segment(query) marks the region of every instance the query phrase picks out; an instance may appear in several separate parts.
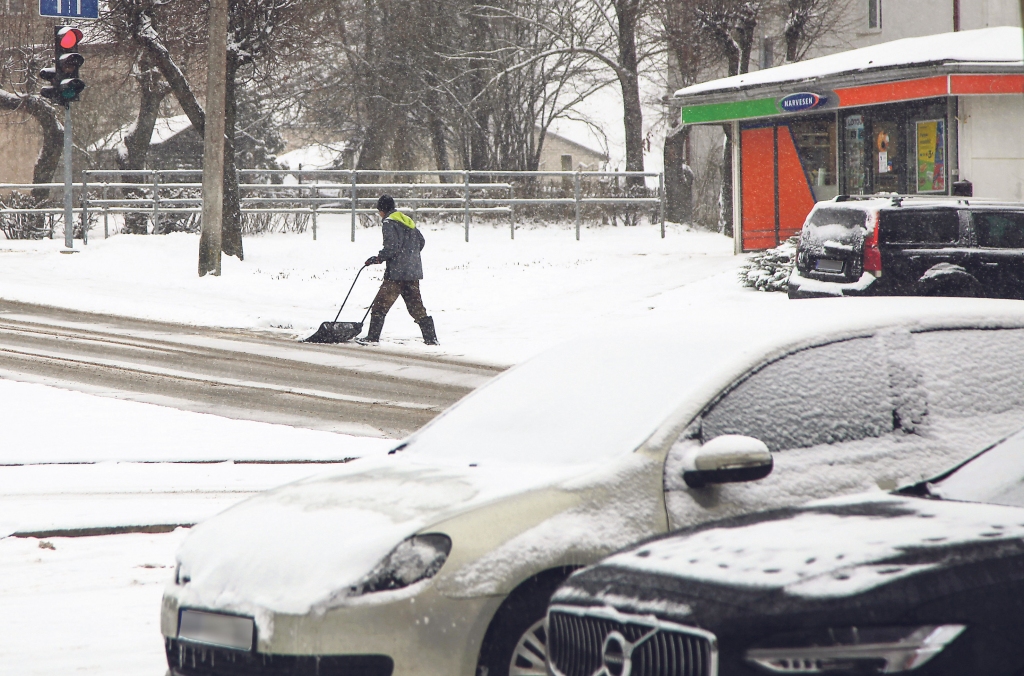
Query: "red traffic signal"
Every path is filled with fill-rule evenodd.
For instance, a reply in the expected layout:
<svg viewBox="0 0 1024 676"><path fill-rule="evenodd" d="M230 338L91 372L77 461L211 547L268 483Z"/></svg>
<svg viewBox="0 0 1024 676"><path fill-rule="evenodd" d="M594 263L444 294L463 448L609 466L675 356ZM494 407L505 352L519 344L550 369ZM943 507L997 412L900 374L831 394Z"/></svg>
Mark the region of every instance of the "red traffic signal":
<svg viewBox="0 0 1024 676"><path fill-rule="evenodd" d="M57 31L56 38L57 42L60 47L66 50L70 50L78 46L83 37L82 31L73 27L62 27Z"/></svg>
<svg viewBox="0 0 1024 676"><path fill-rule="evenodd" d="M55 26L54 59L54 67L40 70L40 77L52 83L52 87L43 87L40 94L45 97L58 101L66 105L78 100L79 95L86 85L79 77L79 69L84 63L84 58L79 52L78 48L84 36L80 29L69 26Z"/></svg>

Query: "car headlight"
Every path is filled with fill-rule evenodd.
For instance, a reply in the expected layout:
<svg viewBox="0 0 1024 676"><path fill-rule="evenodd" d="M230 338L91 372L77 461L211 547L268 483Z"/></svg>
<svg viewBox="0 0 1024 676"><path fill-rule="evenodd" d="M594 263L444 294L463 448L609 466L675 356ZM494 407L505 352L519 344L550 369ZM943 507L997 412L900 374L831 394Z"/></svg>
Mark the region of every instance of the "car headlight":
<svg viewBox="0 0 1024 676"><path fill-rule="evenodd" d="M445 562L451 549L451 539L446 535L438 533L429 533L410 537L402 542L362 580L350 588L350 595L359 595L402 588L433 576L439 571Z"/></svg>
<svg viewBox="0 0 1024 676"><path fill-rule="evenodd" d="M950 624L910 627L852 627L831 629L799 634L781 635L747 651L746 660L772 673L783 674L839 674L843 673L872 674L898 673L912 670L924 664L937 655L965 629L965 625Z"/></svg>

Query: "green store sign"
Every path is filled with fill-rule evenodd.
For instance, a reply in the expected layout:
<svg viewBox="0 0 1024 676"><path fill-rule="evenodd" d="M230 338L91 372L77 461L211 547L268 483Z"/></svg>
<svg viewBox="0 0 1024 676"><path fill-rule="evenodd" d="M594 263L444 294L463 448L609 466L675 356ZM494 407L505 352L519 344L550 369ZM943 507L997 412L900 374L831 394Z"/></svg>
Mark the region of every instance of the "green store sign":
<svg viewBox="0 0 1024 676"><path fill-rule="evenodd" d="M805 91L788 95L780 99L768 98L721 103L687 106L683 107L681 113L681 123L686 124L709 123L774 116L787 113L795 113L836 107L837 98L834 92L819 94Z"/></svg>

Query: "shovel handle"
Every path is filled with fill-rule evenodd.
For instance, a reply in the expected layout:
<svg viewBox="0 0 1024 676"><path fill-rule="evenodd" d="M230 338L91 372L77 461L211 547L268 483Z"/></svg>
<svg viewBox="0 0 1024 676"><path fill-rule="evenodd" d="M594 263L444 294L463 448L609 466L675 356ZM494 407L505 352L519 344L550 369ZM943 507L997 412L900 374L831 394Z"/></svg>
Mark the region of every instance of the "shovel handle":
<svg viewBox="0 0 1024 676"><path fill-rule="evenodd" d="M366 264L359 269L356 275L350 288L343 301L335 318L334 322L338 322L337 321L344 307L361 273L366 267Z"/></svg>

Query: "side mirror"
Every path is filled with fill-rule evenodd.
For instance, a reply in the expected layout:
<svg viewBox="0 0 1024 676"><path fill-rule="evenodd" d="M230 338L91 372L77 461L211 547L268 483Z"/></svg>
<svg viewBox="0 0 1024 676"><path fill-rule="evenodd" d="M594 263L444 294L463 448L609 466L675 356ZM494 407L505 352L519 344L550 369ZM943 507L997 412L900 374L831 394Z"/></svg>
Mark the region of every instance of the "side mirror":
<svg viewBox="0 0 1024 676"><path fill-rule="evenodd" d="M761 479L769 475L773 468L773 458L766 444L758 439L741 435L723 435L712 439L695 450L686 464L688 468L683 471L683 479L689 488L699 488L714 484L753 481Z"/></svg>

